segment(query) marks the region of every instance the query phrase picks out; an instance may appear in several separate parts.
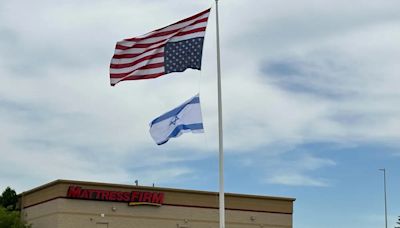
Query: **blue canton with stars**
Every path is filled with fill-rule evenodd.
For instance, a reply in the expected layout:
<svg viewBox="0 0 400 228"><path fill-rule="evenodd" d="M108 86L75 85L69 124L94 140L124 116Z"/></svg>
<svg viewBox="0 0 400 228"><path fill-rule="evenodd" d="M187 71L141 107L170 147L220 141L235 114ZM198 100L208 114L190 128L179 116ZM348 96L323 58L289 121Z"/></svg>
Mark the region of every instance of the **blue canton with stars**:
<svg viewBox="0 0 400 228"><path fill-rule="evenodd" d="M183 72L188 68L201 70L202 50L204 38L200 37L201 38L195 38L187 40L176 42L170 42L165 45L164 53L165 73L167 74L173 72Z"/></svg>

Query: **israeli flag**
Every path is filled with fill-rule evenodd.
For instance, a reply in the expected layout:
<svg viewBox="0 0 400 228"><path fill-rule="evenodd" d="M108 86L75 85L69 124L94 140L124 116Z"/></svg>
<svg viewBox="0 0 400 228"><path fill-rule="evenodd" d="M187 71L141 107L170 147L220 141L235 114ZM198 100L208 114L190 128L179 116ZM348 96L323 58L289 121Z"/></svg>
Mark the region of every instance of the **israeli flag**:
<svg viewBox="0 0 400 228"><path fill-rule="evenodd" d="M204 131L200 103L199 94L198 94L178 107L168 112L153 120L150 124L150 133L152 137L159 146L165 143L171 138L175 138L180 136L183 132L203 133Z"/></svg>

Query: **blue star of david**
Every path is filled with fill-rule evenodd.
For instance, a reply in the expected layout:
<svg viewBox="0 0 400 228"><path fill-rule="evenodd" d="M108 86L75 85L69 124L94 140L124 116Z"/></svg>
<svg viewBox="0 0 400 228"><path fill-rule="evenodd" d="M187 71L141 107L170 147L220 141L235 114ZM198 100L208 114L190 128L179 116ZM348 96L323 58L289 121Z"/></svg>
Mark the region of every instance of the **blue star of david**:
<svg viewBox="0 0 400 228"><path fill-rule="evenodd" d="M179 118L178 116L174 116L174 117L171 121L169 125L176 125L176 121L180 119Z"/></svg>

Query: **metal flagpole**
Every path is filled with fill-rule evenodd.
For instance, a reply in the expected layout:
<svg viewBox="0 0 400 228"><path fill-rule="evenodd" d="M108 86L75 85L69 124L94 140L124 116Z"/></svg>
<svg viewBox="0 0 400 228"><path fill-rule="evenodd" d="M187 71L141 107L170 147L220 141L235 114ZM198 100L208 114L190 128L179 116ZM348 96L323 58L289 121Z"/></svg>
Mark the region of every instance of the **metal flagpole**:
<svg viewBox="0 0 400 228"><path fill-rule="evenodd" d="M224 177L223 173L224 167L223 144L223 139L222 116L222 109L221 86L221 70L220 53L219 30L218 4L218 0L215 0L216 4L216 32L217 52L217 56L218 90L218 118L219 140L219 218L220 228L225 228L225 210L224 189Z"/></svg>
<svg viewBox="0 0 400 228"><path fill-rule="evenodd" d="M386 169L384 168L382 169L378 169L381 171L383 171L384 179L384 195L385 211L385 228L387 228L387 204L386 189Z"/></svg>

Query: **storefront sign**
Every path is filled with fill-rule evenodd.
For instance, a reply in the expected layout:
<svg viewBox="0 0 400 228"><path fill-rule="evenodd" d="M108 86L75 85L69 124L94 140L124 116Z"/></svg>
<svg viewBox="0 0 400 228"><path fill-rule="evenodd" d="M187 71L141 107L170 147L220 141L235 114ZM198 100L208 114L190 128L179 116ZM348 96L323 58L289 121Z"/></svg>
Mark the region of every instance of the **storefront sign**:
<svg viewBox="0 0 400 228"><path fill-rule="evenodd" d="M67 193L67 198L80 199L95 200L104 201L123 202L127 202L131 205L147 205L162 206L164 198L164 193L160 192L136 191L129 192L117 191L102 190L94 189L85 189L81 187L77 186L70 186Z"/></svg>

